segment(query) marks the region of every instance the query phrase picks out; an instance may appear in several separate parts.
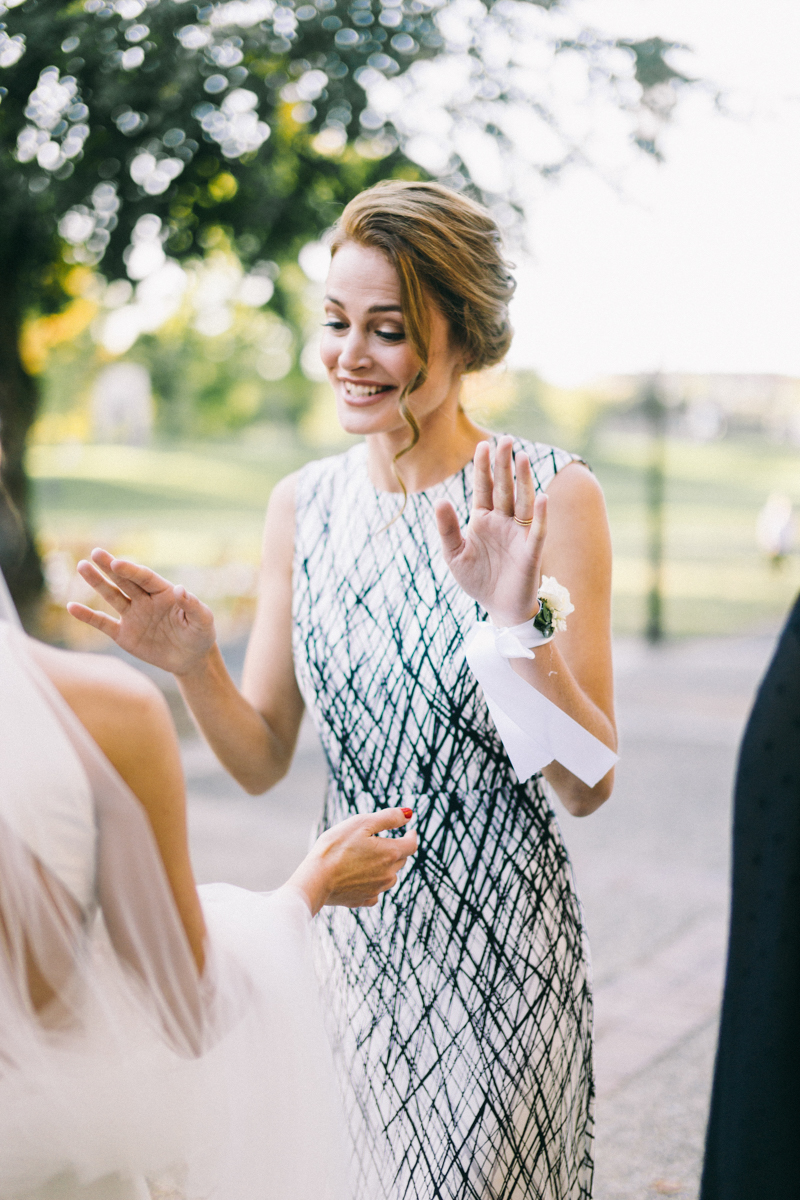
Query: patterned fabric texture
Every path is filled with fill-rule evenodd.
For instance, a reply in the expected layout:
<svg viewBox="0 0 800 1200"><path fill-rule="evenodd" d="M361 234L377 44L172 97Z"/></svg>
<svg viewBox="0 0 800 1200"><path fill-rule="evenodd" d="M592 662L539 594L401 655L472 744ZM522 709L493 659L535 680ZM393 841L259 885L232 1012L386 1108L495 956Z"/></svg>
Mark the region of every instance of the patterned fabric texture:
<svg viewBox="0 0 800 1200"><path fill-rule="evenodd" d="M294 655L299 684L321 737L331 773L322 824L394 804L408 804L417 812L421 851L396 888L371 910L330 909L318 924L318 954L355 1151L355 1200L576 1200L591 1196L592 1132L591 1000L587 949L567 853L540 777L518 782L461 648L464 632L485 612L458 587L443 560L433 507L439 497L451 498L464 526L472 496L472 465L427 491L409 496L405 512L394 524L401 497L376 491L368 476L363 444L344 454L306 465L298 477L294 602ZM516 442L530 457L538 489L575 456L539 444Z"/></svg>

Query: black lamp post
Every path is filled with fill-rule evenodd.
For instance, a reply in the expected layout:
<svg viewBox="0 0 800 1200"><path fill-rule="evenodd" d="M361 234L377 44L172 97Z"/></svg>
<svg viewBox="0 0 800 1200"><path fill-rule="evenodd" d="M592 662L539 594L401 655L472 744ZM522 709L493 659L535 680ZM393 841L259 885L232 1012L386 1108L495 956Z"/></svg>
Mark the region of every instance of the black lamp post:
<svg viewBox="0 0 800 1200"><path fill-rule="evenodd" d="M664 519L666 438L667 409L661 396L658 380L654 377L648 383L642 404L650 434L650 458L645 477L646 493L648 541L649 584L647 598L647 617L645 635L650 643L660 642L665 637L663 604Z"/></svg>

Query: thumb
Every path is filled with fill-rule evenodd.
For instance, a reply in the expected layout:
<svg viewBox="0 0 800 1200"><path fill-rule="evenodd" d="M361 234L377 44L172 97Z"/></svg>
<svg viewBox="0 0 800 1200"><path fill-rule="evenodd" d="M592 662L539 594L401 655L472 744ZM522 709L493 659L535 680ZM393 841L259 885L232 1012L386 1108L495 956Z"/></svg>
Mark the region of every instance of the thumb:
<svg viewBox="0 0 800 1200"><path fill-rule="evenodd" d="M435 506L435 512L438 530L441 540L445 558L448 563L460 550L464 543L457 515L454 507L450 501L440 499Z"/></svg>
<svg viewBox="0 0 800 1200"><path fill-rule="evenodd" d="M413 814L410 808L391 808L382 810L372 815L365 824L366 831L371 836L384 830L398 828L408 823Z"/></svg>
<svg viewBox="0 0 800 1200"><path fill-rule="evenodd" d="M196 596L192 593L187 591L183 585L175 585L173 588L173 598L178 607L181 608L187 617L202 617L207 609L207 606Z"/></svg>

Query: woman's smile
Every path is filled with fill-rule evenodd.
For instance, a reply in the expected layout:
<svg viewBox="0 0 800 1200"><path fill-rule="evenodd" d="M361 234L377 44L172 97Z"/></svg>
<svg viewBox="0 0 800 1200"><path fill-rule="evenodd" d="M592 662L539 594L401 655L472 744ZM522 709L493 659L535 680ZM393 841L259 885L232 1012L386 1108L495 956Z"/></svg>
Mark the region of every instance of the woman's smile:
<svg viewBox="0 0 800 1200"><path fill-rule="evenodd" d="M396 391L396 385L353 380L340 377L338 381L342 386L342 390L347 403L360 407L365 406L390 392Z"/></svg>

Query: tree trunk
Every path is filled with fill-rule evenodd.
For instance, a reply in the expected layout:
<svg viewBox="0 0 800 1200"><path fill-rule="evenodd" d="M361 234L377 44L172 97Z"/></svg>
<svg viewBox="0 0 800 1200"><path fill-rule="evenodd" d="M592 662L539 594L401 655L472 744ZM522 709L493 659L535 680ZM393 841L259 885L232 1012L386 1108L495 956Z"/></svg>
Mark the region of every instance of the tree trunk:
<svg viewBox="0 0 800 1200"><path fill-rule="evenodd" d="M0 466L0 565L12 596L23 620L29 626L34 623L44 584L44 579L30 521L29 484L25 469L26 437L35 418L39 400L37 383L25 370L18 351L21 315L14 288L9 286L7 276L0 291L0 444L3 448Z"/></svg>

